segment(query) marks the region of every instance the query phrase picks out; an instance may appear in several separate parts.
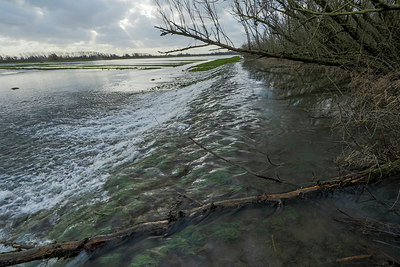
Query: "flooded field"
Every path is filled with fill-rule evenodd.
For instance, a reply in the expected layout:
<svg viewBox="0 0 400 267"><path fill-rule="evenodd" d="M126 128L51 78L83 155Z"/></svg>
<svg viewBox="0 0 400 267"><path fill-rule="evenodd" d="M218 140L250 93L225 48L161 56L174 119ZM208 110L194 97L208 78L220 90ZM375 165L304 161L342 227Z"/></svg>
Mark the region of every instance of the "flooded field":
<svg viewBox="0 0 400 267"><path fill-rule="evenodd" d="M0 240L29 244L43 244L83 239L98 234L110 233L141 222L168 218L170 211L182 208L195 207L196 203L181 196L185 195L204 203L265 193L285 192L310 183L327 179L341 174L334 160L341 150L338 136L330 130L330 117L312 115L310 110L324 102L325 107L335 99L327 87L326 94L317 95L283 89L273 85L274 77L251 64L235 63L204 72L188 72L189 67L218 57L194 58L101 61L52 66L14 68L0 68ZM326 266L338 264L337 259L357 255L375 255L349 264L365 265L400 261L399 244L393 245L392 237L383 232L369 231L354 227L354 223L365 218L399 224L399 217L373 198L395 202L399 185L398 180L369 186L370 195L361 188L351 188L318 195L313 198L289 201L280 207L256 206L218 212L194 221L182 221L168 236L143 237L139 240L129 240L120 247L101 250L92 255L84 253L73 259L36 262L26 265L139 266ZM225 158L258 173L283 179L289 183L282 184L260 179L238 167L217 158L192 142L190 137Z"/></svg>

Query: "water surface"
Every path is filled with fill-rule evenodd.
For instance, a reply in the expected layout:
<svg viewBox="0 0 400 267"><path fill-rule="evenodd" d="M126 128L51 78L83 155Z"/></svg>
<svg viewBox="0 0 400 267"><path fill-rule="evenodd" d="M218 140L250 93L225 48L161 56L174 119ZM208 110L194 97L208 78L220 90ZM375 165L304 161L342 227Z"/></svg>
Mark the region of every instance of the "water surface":
<svg viewBox="0 0 400 267"><path fill-rule="evenodd" d="M74 70L30 71L0 75L0 141L0 205L1 227L0 238L23 243L41 243L69 241L118 230L136 223L166 218L171 210L196 206L179 194L184 194L204 202L291 190L298 186L340 175L334 159L340 153L339 138L330 130L330 118L313 116L312 109L317 105L326 105L335 100L328 87L323 97L305 93L300 87L301 94L273 86L274 76L236 62L207 72L193 73L187 71L189 65L151 70ZM248 266L335 265L338 258L380 251L395 257L397 250L374 239L388 244L387 236L376 236L370 240L362 233L337 219L348 219L344 213L360 218L376 219L398 223L398 217L375 202L358 187L331 193L325 193L309 199L290 201L282 207L256 206L215 213L200 220L185 222L167 237L151 237L131 241L113 250L103 250L93 255L82 254L72 261L59 261L60 265L119 266L196 266L223 265ZM216 153L256 172L286 180L292 184L279 184L258 178L211 155L190 141L189 136ZM374 195L394 202L398 188L381 185L370 188ZM114 64L133 64L129 59ZM11 90L15 85L22 89Z"/></svg>

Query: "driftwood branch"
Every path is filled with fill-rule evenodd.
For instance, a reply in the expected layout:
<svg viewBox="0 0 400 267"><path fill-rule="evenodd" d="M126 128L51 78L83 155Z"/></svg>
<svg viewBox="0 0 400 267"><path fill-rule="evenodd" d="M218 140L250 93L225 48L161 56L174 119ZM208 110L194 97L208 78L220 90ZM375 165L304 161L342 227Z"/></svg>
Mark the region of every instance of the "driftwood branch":
<svg viewBox="0 0 400 267"><path fill-rule="evenodd" d="M67 242L63 243L56 243L44 246L37 247L22 251L1 253L0 256L0 266L7 266L38 260L51 258L72 257L77 255L84 250L90 252L102 247L106 245L115 246L122 243L125 239L137 237L143 234L161 234L167 230L170 222L167 220L158 221L139 224L124 230L110 234L97 236L78 241Z"/></svg>
<svg viewBox="0 0 400 267"><path fill-rule="evenodd" d="M38 260L52 258L72 257L77 255L82 251L91 252L95 250L106 246L110 247L119 245L129 239L136 238L145 235L161 235L166 233L179 221L184 218L189 219L203 216L215 211L225 209L230 209L254 204L273 205L280 205L283 201L300 197L302 198L309 195L326 190L330 190L345 186L350 186L365 182L370 176L370 172L362 175L358 175L341 179L336 179L332 182L302 188L284 193L270 194L265 194L235 199L226 200L204 204L198 207L192 209L176 212L177 216L172 218L157 221L142 223L121 231L109 234L96 236L82 240L62 243L56 243L20 251L0 253L0 266L7 266Z"/></svg>

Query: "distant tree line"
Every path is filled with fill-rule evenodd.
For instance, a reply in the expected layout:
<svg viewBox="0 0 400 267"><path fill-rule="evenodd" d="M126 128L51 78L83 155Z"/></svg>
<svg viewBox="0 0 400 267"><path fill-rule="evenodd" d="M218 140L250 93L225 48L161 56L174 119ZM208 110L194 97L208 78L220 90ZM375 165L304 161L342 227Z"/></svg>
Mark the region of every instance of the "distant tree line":
<svg viewBox="0 0 400 267"><path fill-rule="evenodd" d="M143 53L136 53L120 55L95 52L80 52L78 53L64 53L34 54L15 56L4 56L0 55L0 63L7 63L42 62L68 61L81 61L100 60L123 59L148 58L151 57L161 57L184 56L193 56L194 54L185 53L181 53L173 55L154 55ZM217 55L232 54L232 52L213 52L209 54L196 54L196 56L213 55Z"/></svg>
<svg viewBox="0 0 400 267"><path fill-rule="evenodd" d="M0 62L6 63L9 62L45 62L58 61L81 60L90 60L111 59L118 59L133 58L150 56L147 54L135 53L122 55L110 54L94 52L89 52L67 53L53 53L44 54L46 53L37 54L33 54L16 56L0 56Z"/></svg>
<svg viewBox="0 0 400 267"><path fill-rule="evenodd" d="M164 26L158 26L162 35L171 34L184 36L195 39L206 45L215 45L235 51L254 54L262 56L280 58L331 65L335 65L349 68L368 67L372 68L379 73L386 73L400 69L400 1L396 0L248 0L184 0L157 0L160 14L164 22ZM242 25L247 38L246 44L240 47L234 46L225 30L220 17L220 10L226 7L229 3L232 16Z"/></svg>

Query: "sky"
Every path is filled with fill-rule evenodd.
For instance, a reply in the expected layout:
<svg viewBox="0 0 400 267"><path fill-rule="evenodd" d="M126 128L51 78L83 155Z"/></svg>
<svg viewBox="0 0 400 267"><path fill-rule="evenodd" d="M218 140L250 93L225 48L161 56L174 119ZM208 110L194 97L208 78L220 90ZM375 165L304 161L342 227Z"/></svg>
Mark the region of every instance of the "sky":
<svg viewBox="0 0 400 267"><path fill-rule="evenodd" d="M21 56L40 53L94 51L98 52L122 54L129 53L144 53L157 54L157 51L166 51L187 46L194 42L186 38L177 36L170 37L170 35L161 37L159 31L153 27L162 24L158 16L157 8L152 0L0 0L0 55ZM240 27L229 14L229 10L221 10L221 17L228 27L224 27L235 43L240 41L241 32ZM203 49L196 52L204 52L209 51Z"/></svg>

